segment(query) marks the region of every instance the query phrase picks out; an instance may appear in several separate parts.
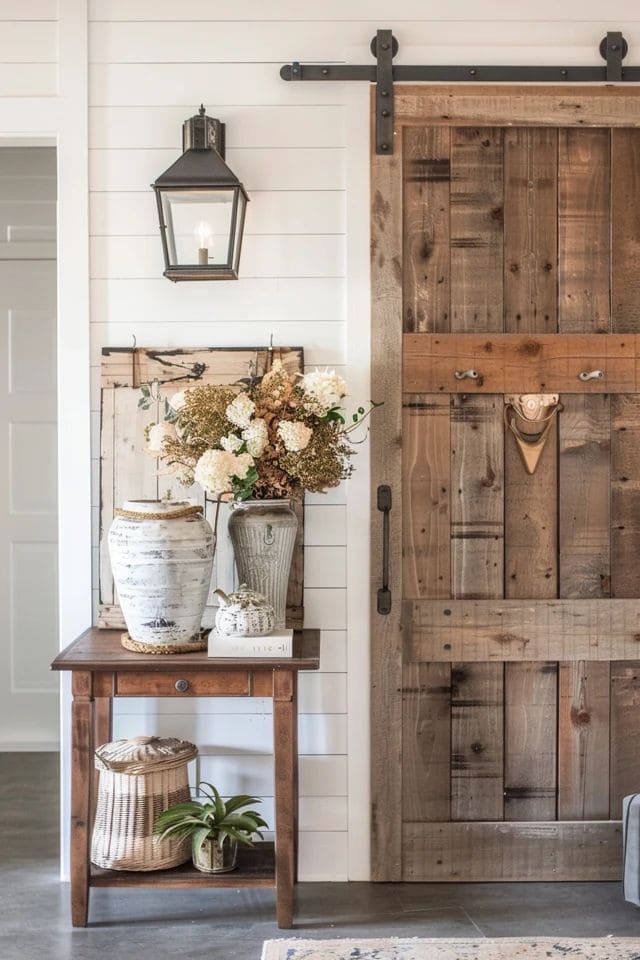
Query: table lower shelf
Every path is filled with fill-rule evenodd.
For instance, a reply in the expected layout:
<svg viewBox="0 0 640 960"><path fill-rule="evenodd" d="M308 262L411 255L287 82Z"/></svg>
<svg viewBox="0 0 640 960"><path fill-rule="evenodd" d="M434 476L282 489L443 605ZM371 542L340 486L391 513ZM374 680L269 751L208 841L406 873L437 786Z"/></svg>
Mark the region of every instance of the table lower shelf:
<svg viewBox="0 0 640 960"><path fill-rule="evenodd" d="M171 869L152 871L127 871L103 869L91 863L90 887L126 887L130 886L175 888L192 886L207 887L275 887L275 859L274 844L270 842L259 842L252 848L240 847L238 851L238 865L236 869L227 873L217 874L206 874L196 869L190 862Z"/></svg>

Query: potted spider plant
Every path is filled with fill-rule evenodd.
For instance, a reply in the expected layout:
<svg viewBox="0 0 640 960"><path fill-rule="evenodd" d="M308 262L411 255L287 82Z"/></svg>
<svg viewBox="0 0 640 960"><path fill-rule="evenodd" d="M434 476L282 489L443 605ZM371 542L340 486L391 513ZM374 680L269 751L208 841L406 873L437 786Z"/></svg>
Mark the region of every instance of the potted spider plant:
<svg viewBox="0 0 640 960"><path fill-rule="evenodd" d="M268 828L267 822L255 811L247 808L262 801L247 795L236 795L224 800L214 785L202 781L198 788L198 793L205 798L205 802L194 800L173 805L159 815L154 824L154 832L161 840L171 837L175 839L191 838L193 864L201 871L207 873L218 873L232 871L237 865L237 845L254 846L253 838L256 834L262 839L260 828Z"/></svg>

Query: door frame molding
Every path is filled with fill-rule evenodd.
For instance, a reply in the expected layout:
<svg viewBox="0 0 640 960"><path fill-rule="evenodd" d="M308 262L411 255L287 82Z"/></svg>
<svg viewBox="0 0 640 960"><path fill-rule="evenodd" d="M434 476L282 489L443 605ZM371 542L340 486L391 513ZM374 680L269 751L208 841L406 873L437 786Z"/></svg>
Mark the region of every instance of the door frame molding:
<svg viewBox="0 0 640 960"><path fill-rule="evenodd" d="M477 126L632 127L640 127L640 87L599 86L499 86L459 85L397 85L395 92L394 150L392 156L375 154L375 88L371 92L371 379L376 399L385 401L372 419L371 432L371 714L371 842L372 880L399 881L402 877L402 673L403 647L402 590L402 446L403 216L403 126ZM382 549L381 518L376 505L376 491L379 484L390 485L392 493L389 552L389 585L393 599L389 615L378 615L375 595L381 581Z"/></svg>

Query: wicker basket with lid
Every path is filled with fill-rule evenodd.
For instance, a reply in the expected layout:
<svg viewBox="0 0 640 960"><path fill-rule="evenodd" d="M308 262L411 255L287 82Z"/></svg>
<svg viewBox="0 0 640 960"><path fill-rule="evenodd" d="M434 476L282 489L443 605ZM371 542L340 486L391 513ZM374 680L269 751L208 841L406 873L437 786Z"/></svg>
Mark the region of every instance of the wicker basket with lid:
<svg viewBox="0 0 640 960"><path fill-rule="evenodd" d="M158 814L173 804L190 800L187 770L187 763L197 755L197 747L190 742L177 739L143 736L104 744L95 751L95 766L100 772L98 798L92 840L91 861L100 867L118 870L149 871L177 866L189 860L191 855L190 841L159 840L152 832Z"/></svg>

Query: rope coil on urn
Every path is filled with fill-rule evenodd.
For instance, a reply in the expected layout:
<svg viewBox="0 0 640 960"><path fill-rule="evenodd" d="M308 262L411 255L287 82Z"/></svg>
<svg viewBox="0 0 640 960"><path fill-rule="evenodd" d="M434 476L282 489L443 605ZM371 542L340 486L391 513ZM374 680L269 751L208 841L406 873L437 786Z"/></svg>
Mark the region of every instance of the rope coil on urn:
<svg viewBox="0 0 640 960"><path fill-rule="evenodd" d="M180 508L163 512L153 512L137 511L132 509L116 508L113 512L114 516L134 520L163 520L184 518L203 514L203 507L199 505L191 505Z"/></svg>

